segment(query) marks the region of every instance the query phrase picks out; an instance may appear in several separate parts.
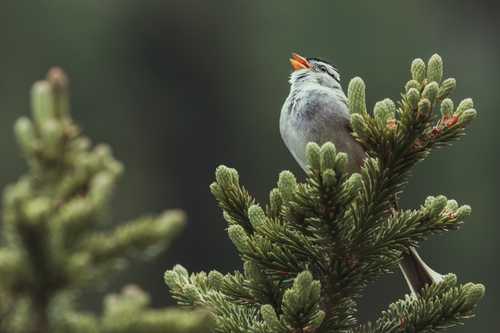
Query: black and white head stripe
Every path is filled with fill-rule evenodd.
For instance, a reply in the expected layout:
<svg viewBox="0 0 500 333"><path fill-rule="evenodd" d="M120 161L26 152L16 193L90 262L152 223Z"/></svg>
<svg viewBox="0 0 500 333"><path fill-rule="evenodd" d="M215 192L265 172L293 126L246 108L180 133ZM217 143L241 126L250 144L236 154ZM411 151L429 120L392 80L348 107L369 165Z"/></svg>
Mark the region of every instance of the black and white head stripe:
<svg viewBox="0 0 500 333"><path fill-rule="evenodd" d="M307 58L307 59L311 64L314 69L324 72L328 74L338 82L340 83L340 74L338 68L332 64L327 61L317 58Z"/></svg>

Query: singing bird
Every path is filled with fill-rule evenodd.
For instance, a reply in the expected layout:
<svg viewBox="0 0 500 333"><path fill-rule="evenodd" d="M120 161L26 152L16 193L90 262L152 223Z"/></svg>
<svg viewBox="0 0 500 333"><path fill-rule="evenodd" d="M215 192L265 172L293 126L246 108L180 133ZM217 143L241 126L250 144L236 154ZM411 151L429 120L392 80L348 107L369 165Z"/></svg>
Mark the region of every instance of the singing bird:
<svg viewBox="0 0 500 333"><path fill-rule="evenodd" d="M342 88L338 69L333 65L323 60L316 58L307 58L293 52L290 62L293 70L290 76L290 92L283 105L280 117L280 130L283 141L302 169L307 170L307 162L305 154L306 146L309 142L315 142L320 145L326 142L332 142L338 151L345 152L348 156L347 170L351 173L360 171L366 156L364 149L351 134L351 118L347 102L347 98ZM399 265L412 293L418 294L426 284L437 283L443 280L443 276L432 270L420 257L414 248L409 248Z"/></svg>

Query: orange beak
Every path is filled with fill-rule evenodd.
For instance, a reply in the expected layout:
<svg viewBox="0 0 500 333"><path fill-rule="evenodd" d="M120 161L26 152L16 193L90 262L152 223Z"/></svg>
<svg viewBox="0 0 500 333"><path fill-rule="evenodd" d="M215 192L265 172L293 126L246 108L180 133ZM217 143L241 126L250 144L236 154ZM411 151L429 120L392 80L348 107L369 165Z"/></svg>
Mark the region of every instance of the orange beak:
<svg viewBox="0 0 500 333"><path fill-rule="evenodd" d="M311 65L307 59L303 57L296 53L292 53L292 57L289 60L292 67L294 71L296 71L302 69L306 69L311 68Z"/></svg>

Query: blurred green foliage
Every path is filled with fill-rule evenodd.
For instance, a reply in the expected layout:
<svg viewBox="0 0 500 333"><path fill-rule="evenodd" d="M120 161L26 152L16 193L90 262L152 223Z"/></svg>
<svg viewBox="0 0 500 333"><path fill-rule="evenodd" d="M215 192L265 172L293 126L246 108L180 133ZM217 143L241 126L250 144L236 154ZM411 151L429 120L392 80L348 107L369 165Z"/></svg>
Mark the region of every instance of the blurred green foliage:
<svg viewBox="0 0 500 333"><path fill-rule="evenodd" d="M262 199L274 182L274 174L283 169L292 169L299 176L300 170L281 142L278 129L279 110L288 90L288 56L291 51L330 59L341 69L345 90L349 78L359 74L367 81L367 103L373 105L377 96L385 96L398 90L406 77L407 60L415 56L426 58L437 51L448 61L446 71L453 72L459 83L455 96L471 95L481 113L464 142L441 152L419 166L402 202L421 202L428 193L443 193L470 203L474 210L463 232L440 237L422 245L422 251L433 267L442 272L455 271L465 280L479 281L488 285L489 292L480 308L481 316L456 332L475 332L498 326L500 319L495 315L500 303L493 295L499 294L500 269L495 264L500 228L496 222L500 156L496 147L500 133L495 127L500 118L495 108L499 99L500 48L497 38L500 28L497 15L500 5L492 1L436 1L335 2L323 0L310 3L302 1L233 1L169 0L123 1L3 0L0 5L0 124L2 161L0 187L4 187L24 166L15 149L11 123L28 109L27 91L32 82L54 64L64 67L72 77L74 117L92 138L112 144L116 156L127 166L127 180L121 182L114 205L119 209L116 220L141 212L176 206L188 211L190 225L166 257L147 267L139 265L131 277L154 292L153 303L161 304L168 295L161 278L164 270L176 261L195 271L212 268L227 271L235 269L238 261L224 232L221 219L207 188L216 165L228 162L240 171L252 192ZM404 292L404 283L398 275L374 285L363 304L362 315L371 320L389 300ZM89 305L96 306L98 297L89 295ZM389 74L381 68L394 68Z"/></svg>
<svg viewBox="0 0 500 333"><path fill-rule="evenodd" d="M157 216L144 216L117 226L112 230L106 228L106 213L117 179L124 168L113 156L109 146L101 143L91 148L90 139L84 136L72 119L69 106L68 78L60 68L54 67L48 72L46 80L36 81L31 90L31 117L19 117L14 126L15 136L30 170L16 182L6 186L3 192L0 249L0 332L17 333L79 333L102 333L181 332L192 333L206 331L209 321L205 312L182 312L176 309L151 309L149 295L136 286L125 287L120 295L106 295L103 316L79 311L79 297L93 287L105 285L112 277L112 273L128 267L132 258L149 258L164 250L185 224L185 215L180 211L171 210Z"/></svg>

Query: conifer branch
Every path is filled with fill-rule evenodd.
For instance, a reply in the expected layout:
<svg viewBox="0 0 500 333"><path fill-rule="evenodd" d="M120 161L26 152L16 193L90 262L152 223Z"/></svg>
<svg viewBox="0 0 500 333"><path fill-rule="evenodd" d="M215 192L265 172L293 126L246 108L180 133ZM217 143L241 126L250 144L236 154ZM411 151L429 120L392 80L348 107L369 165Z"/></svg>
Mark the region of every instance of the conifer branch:
<svg viewBox="0 0 500 333"><path fill-rule="evenodd" d="M146 254L152 255L165 248L184 225L185 216L177 211L168 211L161 215L141 218L115 228L105 225L105 213L123 167L113 156L110 148L103 144L92 147L88 138L84 136L70 115L67 77L61 69L55 68L48 73L47 79L34 84L31 95L32 117L22 117L15 124L15 134L29 167L29 172L4 190L3 201L2 238L0 242L0 333L94 332L99 333L184 332L199 332L206 329L207 315L201 312L187 313L169 309L150 309L148 295L135 288L125 290L123 296L108 296L103 317L82 312L77 308L80 288L89 288L97 284L103 285L110 273L116 272L131 255Z"/></svg>
<svg viewBox="0 0 500 333"><path fill-rule="evenodd" d="M190 275L180 265L166 272L165 279L173 296L182 305L207 307L215 319L215 331L227 333L237 332L318 333L350 332L432 332L450 327L473 315L477 304L484 294L484 287L479 284L458 284L454 275L449 275L442 281L428 286L418 295L409 296L394 303L373 323L359 325L356 318L357 302L367 285L381 276L394 270L408 247L417 245L431 235L459 228L464 218L470 214L470 207L442 196L430 197L418 209L403 210L398 207L398 199L415 164L428 156L433 149L447 145L464 134L465 128L476 115L471 99L466 99L455 109L449 96L456 84L454 79L442 80L443 72L442 59L434 54L426 66L422 59L416 59L411 66L412 78L407 84L398 104L387 98L375 104L373 112L369 113L366 107L364 82L359 78L352 79L348 89L348 103L352 116L353 134L369 154L359 175L346 172L348 155L337 151L332 143L308 143L306 152L309 168L306 180L300 183L290 171L281 172L276 187L269 193L269 203L263 206L257 203L240 184L237 170L222 166L216 169L216 182L210 186L228 224L228 234L244 262L244 272L224 275L215 271ZM435 115L439 107L441 116Z"/></svg>
<svg viewBox="0 0 500 333"><path fill-rule="evenodd" d="M375 323L369 323L351 331L353 333L371 333L434 332L462 324L463 320L472 317L477 303L484 295L484 285L470 283L463 285L458 285L456 278L452 273L445 277L443 282L429 286L423 291L421 297L411 296L407 295L405 298L394 303L387 309Z"/></svg>

